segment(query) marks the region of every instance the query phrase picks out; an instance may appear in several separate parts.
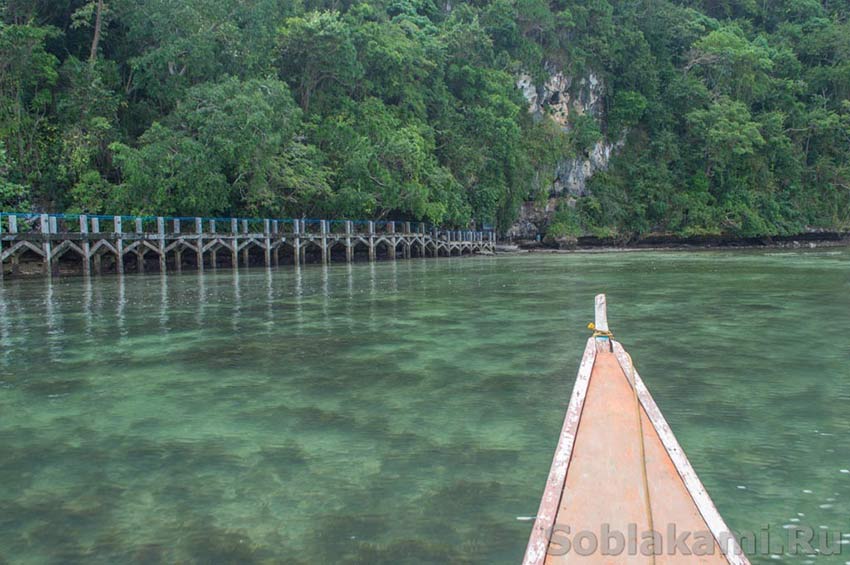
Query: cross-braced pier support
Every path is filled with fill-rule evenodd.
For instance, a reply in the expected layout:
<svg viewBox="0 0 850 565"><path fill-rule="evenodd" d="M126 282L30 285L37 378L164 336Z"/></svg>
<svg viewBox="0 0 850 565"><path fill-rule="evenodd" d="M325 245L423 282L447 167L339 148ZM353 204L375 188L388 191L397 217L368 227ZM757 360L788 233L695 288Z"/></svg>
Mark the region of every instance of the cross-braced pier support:
<svg viewBox="0 0 850 565"><path fill-rule="evenodd" d="M78 272L85 275L132 272L182 272L185 266L203 271L206 265L213 270L228 263L231 268L258 266L270 267L288 263L299 265L312 262L327 264L337 261L409 259L415 257L447 257L492 252L495 244L493 232L426 230L425 225L406 222L364 222L317 220L268 220L143 217L1 214L0 219L0 278L22 274L21 265L35 266L48 277L65 272Z"/></svg>

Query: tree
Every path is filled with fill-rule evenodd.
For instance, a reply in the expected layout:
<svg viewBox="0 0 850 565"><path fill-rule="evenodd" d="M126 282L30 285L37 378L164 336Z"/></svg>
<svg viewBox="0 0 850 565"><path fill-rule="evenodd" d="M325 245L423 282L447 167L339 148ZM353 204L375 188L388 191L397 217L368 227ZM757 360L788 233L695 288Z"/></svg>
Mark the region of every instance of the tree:
<svg viewBox="0 0 850 565"><path fill-rule="evenodd" d="M104 22L107 15L107 8L103 0L96 0L88 2L82 7L74 12L71 17L73 22L72 27L79 28L92 26L92 35L91 46L89 52L89 63L93 65L96 63L98 55L101 38L103 34Z"/></svg>
<svg viewBox="0 0 850 565"><path fill-rule="evenodd" d="M117 143L112 146L116 162L122 173L122 182L117 188L114 201L109 208L116 210L124 210L134 214L191 215L208 215L228 208L229 192L226 176L216 167L211 165L208 152L201 143L185 134L156 123L140 138L140 147L136 149Z"/></svg>
<svg viewBox="0 0 850 565"><path fill-rule="evenodd" d="M318 89L331 84L347 89L352 87L355 81L362 74L349 28L341 21L338 12L312 12L303 17L294 17L286 20L279 33L279 65L281 78L287 81L297 93L302 110L309 111L311 100Z"/></svg>
<svg viewBox="0 0 850 565"><path fill-rule="evenodd" d="M693 52L686 69L698 69L708 87L718 94L750 102L763 96L769 87L769 73L773 66L770 49L762 37L752 42L748 40L738 26L730 25L714 31L695 43Z"/></svg>
<svg viewBox="0 0 850 565"><path fill-rule="evenodd" d="M655 230L679 233L787 233L813 226L837 229L849 222L850 13L845 2L806 0L745 0L612 2L608 0L489 0L451 3L422 0L363 1L213 0L0 0L0 142L5 151L1 177L6 201L42 210L273 215L311 214L429 220L455 226L485 222L509 228L526 198L549 201L559 161L585 156L600 143L611 149L610 165L587 184L591 195L577 199L561 225L625 238ZM537 86L559 71L577 85L592 72L604 86L597 116L571 112L569 129L530 113L515 82L519 73L530 75ZM563 92L573 100L583 92Z"/></svg>
<svg viewBox="0 0 850 565"><path fill-rule="evenodd" d="M337 199L344 214L383 218L393 212L418 217L427 217L436 223L443 219L438 209L431 206L432 193L429 181L438 168L432 156L433 147L416 125L403 123L380 99L368 98L355 107L318 127L313 136L321 149L329 156L332 167L337 171L338 192Z"/></svg>
<svg viewBox="0 0 850 565"><path fill-rule="evenodd" d="M0 209L13 211L20 210L26 210L29 205L27 200L28 194L28 189L24 186L11 181L8 176L12 165L8 158L5 148L0 142Z"/></svg>
<svg viewBox="0 0 850 565"><path fill-rule="evenodd" d="M710 177L714 170L725 170L740 162L740 159L753 154L757 148L764 144L758 124L752 120L749 110L743 103L722 98L704 110L697 110L688 114L687 118L695 138L700 141L706 155L707 172Z"/></svg>
<svg viewBox="0 0 850 565"><path fill-rule="evenodd" d="M296 108L286 84L274 79L241 81L233 76L219 82L202 84L189 90L174 112L161 123L156 123L141 137L139 149L120 144L112 146L123 175L122 198L128 206L135 200L144 202L149 211L171 203L172 211L184 213L234 212L241 210L254 214L282 215L291 209L292 185L295 181L308 185L303 194L327 193L327 174L321 166L311 165L306 159L315 156L315 151L294 138L301 125L301 111ZM203 179L194 195L190 189L193 174Z"/></svg>
<svg viewBox="0 0 850 565"><path fill-rule="evenodd" d="M112 165L112 156L108 146L119 139L118 118L122 105L121 96L116 91L120 86L116 68L110 61L81 62L75 57L69 57L60 68L60 82L64 94L58 102L56 109L57 142L60 159L56 168L62 183L70 186L70 190L64 193L59 201L62 207L81 212L96 213L105 212L110 206L114 188L107 178Z"/></svg>
<svg viewBox="0 0 850 565"><path fill-rule="evenodd" d="M47 42L58 35L54 28L42 28L30 25L10 25L0 22L0 139L4 144L15 167L7 173L21 185L44 183L51 185L55 175L55 163L51 154L49 117L52 100L52 89L58 78L58 59L46 50Z"/></svg>
<svg viewBox="0 0 850 565"><path fill-rule="evenodd" d="M615 131L619 131L623 129L632 127L638 124L646 111L648 103L646 98L638 92L630 91L618 91L614 98L613 105L609 113L609 128Z"/></svg>

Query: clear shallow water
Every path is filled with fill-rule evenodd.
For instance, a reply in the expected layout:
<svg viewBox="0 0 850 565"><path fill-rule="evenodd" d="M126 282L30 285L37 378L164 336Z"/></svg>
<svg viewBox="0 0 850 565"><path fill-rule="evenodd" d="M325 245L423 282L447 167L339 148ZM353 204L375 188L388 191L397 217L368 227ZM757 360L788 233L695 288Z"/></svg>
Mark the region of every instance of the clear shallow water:
<svg viewBox="0 0 850 565"><path fill-rule="evenodd" d="M850 532L850 456L850 252L634 253L453 259L181 276L5 281L0 296L0 562L59 562L518 563L532 525L515 518L535 514L592 315L593 294L608 292L611 327L626 347L724 517L733 529L779 528L796 518L806 525ZM819 563L850 561L850 544L842 556L816 558Z"/></svg>

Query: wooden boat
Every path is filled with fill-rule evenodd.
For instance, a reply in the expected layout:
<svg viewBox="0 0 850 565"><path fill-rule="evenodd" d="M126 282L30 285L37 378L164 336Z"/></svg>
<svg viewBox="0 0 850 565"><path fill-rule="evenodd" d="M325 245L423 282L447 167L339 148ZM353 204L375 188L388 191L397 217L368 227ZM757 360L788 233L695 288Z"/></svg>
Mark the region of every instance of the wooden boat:
<svg viewBox="0 0 850 565"><path fill-rule="evenodd" d="M742 565L750 563L717 510L621 344L615 340L608 329L605 295L597 295L594 333L587 343L541 502L524 557L525 565L557 563L724 563Z"/></svg>

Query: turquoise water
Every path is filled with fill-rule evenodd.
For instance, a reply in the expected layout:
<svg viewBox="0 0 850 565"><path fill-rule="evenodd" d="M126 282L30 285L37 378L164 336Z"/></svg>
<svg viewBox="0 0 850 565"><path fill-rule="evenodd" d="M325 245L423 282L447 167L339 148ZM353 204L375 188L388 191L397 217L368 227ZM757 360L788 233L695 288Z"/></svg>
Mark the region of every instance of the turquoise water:
<svg viewBox="0 0 850 565"><path fill-rule="evenodd" d="M791 522L850 532L850 451L850 251L817 250L802 252L615 253L430 260L182 275L7 281L0 289L0 559L25 563L195 562L200 563L518 563L532 524L516 519L536 511L592 315L593 294L607 291L611 328L626 347L725 519L735 529L781 528ZM819 564L850 561L850 544L843 556L817 557ZM816 558L777 556L788 563Z"/></svg>

